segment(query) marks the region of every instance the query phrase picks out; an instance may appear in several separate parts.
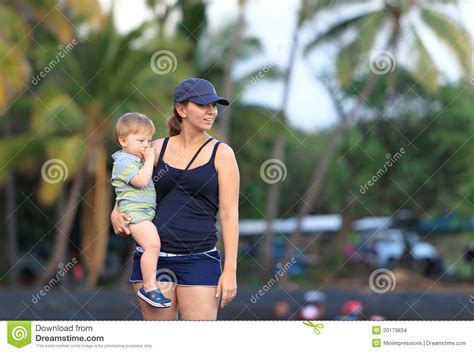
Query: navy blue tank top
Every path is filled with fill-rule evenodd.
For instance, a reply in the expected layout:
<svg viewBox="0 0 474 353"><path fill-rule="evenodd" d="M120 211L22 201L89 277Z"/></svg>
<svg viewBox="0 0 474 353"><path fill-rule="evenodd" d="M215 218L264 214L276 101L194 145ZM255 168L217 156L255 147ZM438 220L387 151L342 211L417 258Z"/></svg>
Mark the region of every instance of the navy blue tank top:
<svg viewBox="0 0 474 353"><path fill-rule="evenodd" d="M158 161L153 172L153 179L155 187L157 200L156 212L153 222L158 230L161 241L161 251L180 254L202 252L207 251L216 246L217 240L216 217L218 209L218 176L214 164L215 157L219 142L215 143L210 160L204 165L188 169L183 175L183 169L174 168L163 161L163 156L167 146L169 137L165 137Z"/></svg>

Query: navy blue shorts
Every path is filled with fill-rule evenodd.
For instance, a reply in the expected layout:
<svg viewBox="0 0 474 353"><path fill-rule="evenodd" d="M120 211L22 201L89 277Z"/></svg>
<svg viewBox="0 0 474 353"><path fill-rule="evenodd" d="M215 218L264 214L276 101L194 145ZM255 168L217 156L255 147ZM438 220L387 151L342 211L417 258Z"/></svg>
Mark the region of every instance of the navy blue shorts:
<svg viewBox="0 0 474 353"><path fill-rule="evenodd" d="M174 282L178 285L194 285L217 286L222 271L220 254L218 250L212 250L207 252L189 255L171 256L160 256L158 262L156 278L158 282ZM141 252L137 250L133 254L133 264L129 282L143 282L142 274L140 264Z"/></svg>

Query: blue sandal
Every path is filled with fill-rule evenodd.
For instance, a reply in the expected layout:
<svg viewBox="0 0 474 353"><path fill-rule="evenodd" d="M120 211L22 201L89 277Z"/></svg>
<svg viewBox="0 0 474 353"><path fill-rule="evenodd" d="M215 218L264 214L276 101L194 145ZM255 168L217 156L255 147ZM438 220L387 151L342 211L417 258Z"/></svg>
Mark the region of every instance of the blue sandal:
<svg viewBox="0 0 474 353"><path fill-rule="evenodd" d="M143 286L137 293L138 296L149 304L155 307L162 308L170 307L172 303L171 299L165 297L159 289L157 289L147 292L143 289L145 288Z"/></svg>

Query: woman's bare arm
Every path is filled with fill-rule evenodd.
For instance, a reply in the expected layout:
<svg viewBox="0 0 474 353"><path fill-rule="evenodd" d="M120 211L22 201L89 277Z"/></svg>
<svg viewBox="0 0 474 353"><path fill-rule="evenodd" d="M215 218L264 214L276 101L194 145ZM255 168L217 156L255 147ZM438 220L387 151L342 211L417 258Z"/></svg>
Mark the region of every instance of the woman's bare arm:
<svg viewBox="0 0 474 353"><path fill-rule="evenodd" d="M237 289L236 277L237 263L238 240L239 236L238 223L238 211L239 191L240 177L237 162L233 150L227 144L220 143L216 157L216 167L218 174L219 198L219 218L223 235L225 258L222 275L217 290L217 296L222 289L222 307L230 302L235 296Z"/></svg>

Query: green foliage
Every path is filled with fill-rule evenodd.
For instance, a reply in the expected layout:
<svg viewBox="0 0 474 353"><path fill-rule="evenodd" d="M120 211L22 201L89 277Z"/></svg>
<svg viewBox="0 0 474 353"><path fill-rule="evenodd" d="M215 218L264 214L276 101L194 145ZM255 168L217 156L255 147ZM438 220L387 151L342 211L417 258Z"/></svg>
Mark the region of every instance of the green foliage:
<svg viewBox="0 0 474 353"><path fill-rule="evenodd" d="M433 11L433 10L426 7L422 9L421 14L424 21L436 34L443 42L455 55L464 71L468 73L471 68L471 59L472 38L470 34L453 20L441 13Z"/></svg>
<svg viewBox="0 0 474 353"><path fill-rule="evenodd" d="M203 2L198 2L191 0L179 0L177 5L181 8L182 18L178 25L178 33L184 38L189 39L192 43L196 44L202 33L206 27L207 20L206 15L206 4Z"/></svg>
<svg viewBox="0 0 474 353"><path fill-rule="evenodd" d="M441 11L439 5L444 1L403 1L393 2L387 1L378 4L377 9L372 7L366 11L353 16L345 17L332 23L329 27L309 41L304 50L305 55L324 43L333 42L342 43L336 66L339 82L344 87L350 87L353 82L371 71L377 74L391 72L398 73L399 67L405 64L397 60L399 44L403 41L410 42L410 54L413 58L406 68L428 92L435 93L439 86L439 68L435 66L432 53L428 51L424 43L425 37L421 35L420 28L412 19L419 16L435 36L443 42L446 49L456 57L464 74L469 74L471 55L469 51L472 46L472 37L464 27ZM319 9L334 14L347 7L353 1L330 2L318 2ZM455 5L448 4L455 11ZM377 69L379 64L382 70Z"/></svg>
<svg viewBox="0 0 474 353"><path fill-rule="evenodd" d="M415 85L412 91L402 97L405 87L412 85L407 75L408 81L398 80L394 93L396 104L391 110L400 113L389 118L380 115L381 109L375 110L376 118L364 121L351 128L346 141L341 147L339 155L331 166L328 187L331 191L327 198L331 200L340 200L346 187L358 199L354 204L355 216L392 214L401 208L411 208L424 218L456 212L468 216L473 210L469 203L472 198L463 199L471 193L474 187L472 180L474 171L471 152L474 145L474 121L471 113L474 106L468 88L462 85L458 86L444 87L439 94L430 98L425 93L425 99L420 100ZM369 100L369 107L379 107L383 104L384 90L375 90ZM388 154L393 157L399 151L401 157L385 170ZM377 180L366 192L361 192L361 186L366 184L375 175ZM412 109L408 109L409 102L417 98L417 104L412 104ZM402 148L406 153L400 153Z"/></svg>
<svg viewBox="0 0 474 353"><path fill-rule="evenodd" d="M36 75L58 55L58 44L73 36L79 42L36 86L29 85L29 92L18 99L5 114L5 118L14 123L13 135L0 140L0 183L4 183L9 173L14 172L20 189L33 193L35 202L41 199L47 204L46 213L52 213L52 205L80 167L91 134L100 131L100 145L110 153L116 149L113 128L115 120L127 111L140 111L147 114L157 124L156 138L167 135L166 117L171 113L172 94L176 83L189 76L205 76L219 87L222 83L226 53L232 46L231 35L234 28L231 24L220 33L210 33L205 24L205 4L181 0L175 10L184 11L178 31L170 36L146 36L150 24L144 24L128 34L118 34L111 17L103 16L103 26L93 26L80 36L73 28L60 33L65 23L54 14L52 23L58 23L57 29L37 27L35 38L42 46L23 41L4 63L3 80L16 89L24 82L29 66ZM354 217L372 215L389 215L401 208L411 208L424 217L447 214L452 211L468 217L472 212L474 181L474 169L471 152L474 146L474 103L467 87L462 84L437 89L439 74L425 76L424 71L433 71L433 61L420 37L415 33L412 50L417 53L414 68L397 68L396 75L382 75L359 113L360 123L351 126L329 169L323 191L313 207L318 213L340 213L346 202L352 200ZM287 175L282 185L278 217L289 217L294 215L314 169L324 152L335 126L316 134L283 125L283 114L260 106L250 106L238 100L232 110L230 143L237 156L241 177L240 218L265 218L265 203L270 185L262 181L260 166L271 157L276 136L284 135ZM357 29L357 39L346 44L339 59L338 73L342 83L349 83L343 93L355 97L367 81L367 76L358 74L358 65L365 62L387 17L386 8L349 18L328 30L325 35L314 39L307 47L307 51L325 41L333 41L351 29ZM24 18L0 6L0 57L12 50L10 41L18 41L34 22L34 16ZM428 16L425 11L423 19L460 59L466 54L463 40L454 44L454 38L463 35L443 16ZM68 179L55 185L39 181L42 161L54 158L63 160L69 172ZM150 59L158 50L169 50L177 59L176 69L165 75L158 75L152 69ZM261 54L261 44L254 38L246 38L241 45L239 61ZM239 96L248 86L249 80L263 69L259 68L235 82ZM322 7L313 10L334 9L352 1L308 3ZM391 157L402 148L407 152L384 171L388 153ZM19 232L28 234L27 241L33 242L40 229L28 229L24 223ZM282 74L275 66L265 73L265 78L277 78ZM338 268L340 259L327 258L327 268ZM375 176L378 180L363 193L360 188ZM31 214L32 206L20 210L22 218ZM78 8L77 16L86 13L87 8ZM311 274L313 280L319 280L322 275Z"/></svg>

